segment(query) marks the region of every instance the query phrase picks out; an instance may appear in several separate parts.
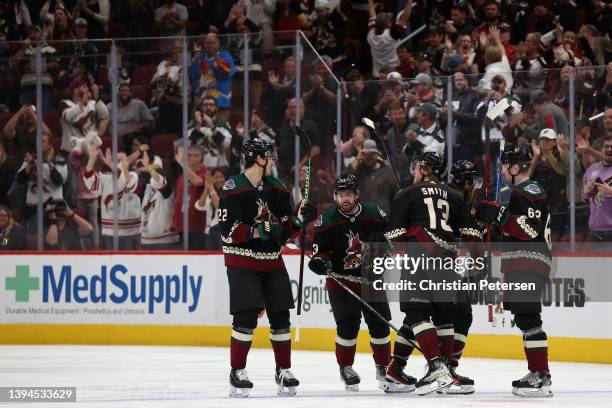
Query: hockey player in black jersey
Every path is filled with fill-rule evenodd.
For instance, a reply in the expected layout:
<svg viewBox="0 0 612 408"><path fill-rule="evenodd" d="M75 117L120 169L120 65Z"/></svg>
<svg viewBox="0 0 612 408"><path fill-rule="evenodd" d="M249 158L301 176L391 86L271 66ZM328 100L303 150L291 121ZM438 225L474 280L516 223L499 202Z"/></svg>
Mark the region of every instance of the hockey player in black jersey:
<svg viewBox="0 0 612 408"><path fill-rule="evenodd" d="M316 219L316 208L307 202L302 202L297 215L293 214L290 192L280 180L270 176L275 159L273 147L269 142L256 138L246 142L242 154L245 165L245 172L229 178L222 189L218 218L221 231L221 238L230 291L230 312L233 316L233 326L230 349L231 353L230 396L247 396L253 386L245 370L246 362L259 312L265 308L270 324L270 338L276 362L275 380L279 388L279 395L294 395L299 382L291 372L291 342L289 310L294 307L292 291L289 277L280 253L281 245L304 224Z"/></svg>
<svg viewBox="0 0 612 408"><path fill-rule="evenodd" d="M513 189L506 207L490 201L482 201L477 212L477 218L492 225L495 230L501 234L501 270L505 283L528 283L535 284L535 291L504 291L504 308L512 312L517 326L523 333L524 349L528 363L529 373L522 378L512 382L513 394L524 397L551 397L551 377L549 372L547 336L542 327L541 310L541 297L544 286L549 278L552 261L550 247L550 217L547 196L542 186L535 181L529 179L529 169L532 158L526 146L511 146L504 150L501 159L501 173L506 181L513 184Z"/></svg>
<svg viewBox="0 0 612 408"><path fill-rule="evenodd" d="M377 205L359 201L359 188L357 178L350 174L336 178L334 191L337 205L321 215L316 224L313 242L313 256L308 266L311 270L320 275L330 275L340 280L356 293L361 293L362 274L361 269L364 256L364 244L384 241L383 233L386 223L386 214ZM380 388L387 392L409 392L414 390L416 379L403 373L403 368L413 349L414 335L409 327L403 327L395 342L393 358L391 356L390 333L389 326L365 307L335 281L328 277L326 284L335 321L337 326L336 347L336 357L340 372L341 379L348 391L358 391L360 377L352 368L355 356L357 339L362 313L369 330L371 346L376 369L376 376ZM388 301L370 302L370 305L386 319L390 321L391 317Z"/></svg>
<svg viewBox="0 0 612 408"><path fill-rule="evenodd" d="M445 163L441 156L432 152L426 152L418 156L413 162L413 170L414 184L398 192L392 204L390 217L385 236L391 243L409 243L408 250L438 256L454 256L457 250L454 231L458 231L463 241L479 241L481 236L476 221L469 215L462 197L454 190L440 181L445 171ZM454 313L453 295L452 291L411 291L401 298L400 308L406 315L403 323L411 328L428 363L427 372L416 384L417 393L422 395L449 387L454 382L445 360L452 359L454 339L453 317ZM423 281L457 281L459 277L452 271L442 269L433 271L420 269L406 276L418 285Z"/></svg>
<svg viewBox="0 0 612 408"><path fill-rule="evenodd" d="M453 384L444 391L449 394L470 394L474 392L474 381L468 377L462 376L456 373L460 358L465 347L470 326L471 326L473 317L470 297L468 291L458 291L455 306L455 310L453 323L454 329L454 343L452 356L448 362L450 371L453 378ZM470 160L459 160L453 166L451 170L451 181L450 186L460 193L466 203L471 203L475 192L482 187L483 180L476 166ZM470 279L469 273L463 280Z"/></svg>

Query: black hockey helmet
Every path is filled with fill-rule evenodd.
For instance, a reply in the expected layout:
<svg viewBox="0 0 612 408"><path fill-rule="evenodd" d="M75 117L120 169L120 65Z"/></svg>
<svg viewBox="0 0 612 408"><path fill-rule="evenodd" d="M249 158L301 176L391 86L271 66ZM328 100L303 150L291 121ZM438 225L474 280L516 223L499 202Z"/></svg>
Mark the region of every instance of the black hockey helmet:
<svg viewBox="0 0 612 408"><path fill-rule="evenodd" d="M412 168L418 164L422 166L430 166L434 175L439 178L442 178L446 172L446 164L444 158L440 154L433 152L425 152L416 156L411 165Z"/></svg>
<svg viewBox="0 0 612 408"><path fill-rule="evenodd" d="M469 181L473 183L475 188L480 188L482 185L482 178L479 172L474 163L468 160L459 160L453 164L451 171L452 183L458 185L462 185L465 181Z"/></svg>
<svg viewBox="0 0 612 408"><path fill-rule="evenodd" d="M345 174L347 175L342 175L338 177L335 181L334 186L334 192L336 193L341 191L345 191L349 190L358 193L359 191L359 184L357 179L355 175L351 174Z"/></svg>
<svg viewBox="0 0 612 408"><path fill-rule="evenodd" d="M258 154L263 157L273 157L274 152L274 148L272 144L265 140L260 138L254 138L246 141L241 150L242 156L247 167L254 163Z"/></svg>
<svg viewBox="0 0 612 408"><path fill-rule="evenodd" d="M521 168L527 167L531 164L532 158L531 152L527 146L521 145L513 146L515 145L506 146L501 155L501 164L506 164L511 165L518 164Z"/></svg>

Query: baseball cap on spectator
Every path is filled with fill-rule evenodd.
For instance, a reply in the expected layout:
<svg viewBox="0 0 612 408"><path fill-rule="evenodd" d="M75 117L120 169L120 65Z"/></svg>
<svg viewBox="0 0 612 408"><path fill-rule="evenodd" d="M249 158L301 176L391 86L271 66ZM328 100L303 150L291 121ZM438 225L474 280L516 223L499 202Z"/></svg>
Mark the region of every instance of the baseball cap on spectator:
<svg viewBox="0 0 612 408"><path fill-rule="evenodd" d="M410 81L412 85L416 85L423 84L431 86L432 84L432 80L431 76L425 73L419 73L414 79Z"/></svg>
<svg viewBox="0 0 612 408"><path fill-rule="evenodd" d="M87 20L83 18L80 17L75 20L74 26L88 26Z"/></svg>
<svg viewBox="0 0 612 408"><path fill-rule="evenodd" d="M428 115L429 116L435 116L437 112L436 108L433 104L429 103L425 102L427 103L422 103L418 105L415 107L415 111L420 111Z"/></svg>
<svg viewBox="0 0 612 408"><path fill-rule="evenodd" d="M537 103L539 104L547 101L548 97L546 93L542 90L535 90L530 93L530 101L533 105L533 103Z"/></svg>
<svg viewBox="0 0 612 408"><path fill-rule="evenodd" d="M555 131L554 130L549 128L545 128L544 130L543 128L539 134L538 139L543 138L545 138L551 140L555 140L557 139L557 135Z"/></svg>
<svg viewBox="0 0 612 408"><path fill-rule="evenodd" d="M87 82L79 78L78 78L76 79L75 79L69 83L68 88L68 89L71 94L74 90L75 89L87 84Z"/></svg>
<svg viewBox="0 0 612 408"><path fill-rule="evenodd" d="M367 153L376 152L374 153L380 154L380 152L377 147L377 145L375 141L371 139L366 139L365 141L364 139L362 150L363 150Z"/></svg>
<svg viewBox="0 0 612 408"><path fill-rule="evenodd" d="M464 63L464 59L462 56L458 55L451 55L448 59L447 64L448 62L448 67L452 70L453 70L463 63Z"/></svg>
<svg viewBox="0 0 612 408"><path fill-rule="evenodd" d="M395 71L391 72L387 75L387 79L388 81L397 82L395 83L401 82L402 78L402 76L399 72Z"/></svg>
<svg viewBox="0 0 612 408"><path fill-rule="evenodd" d="M326 8L331 8L331 4L330 0L316 0L315 3L315 9Z"/></svg>
<svg viewBox="0 0 612 408"><path fill-rule="evenodd" d="M510 30L511 26L509 24L505 23L501 23L498 27L500 32L510 32Z"/></svg>

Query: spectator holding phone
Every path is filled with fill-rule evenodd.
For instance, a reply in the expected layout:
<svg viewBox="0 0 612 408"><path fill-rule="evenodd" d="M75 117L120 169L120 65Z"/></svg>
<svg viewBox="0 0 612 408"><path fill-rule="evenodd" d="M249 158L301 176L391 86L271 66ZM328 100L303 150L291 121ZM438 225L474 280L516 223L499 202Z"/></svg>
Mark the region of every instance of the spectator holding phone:
<svg viewBox="0 0 612 408"><path fill-rule="evenodd" d="M66 202L63 200L48 200L45 209L45 225L46 229L45 236L45 250L76 250L91 249L91 245L84 242L84 239L93 233L93 226L68 206Z"/></svg>
<svg viewBox="0 0 612 408"><path fill-rule="evenodd" d="M37 192L38 188L42 188L42 197L43 203L49 199L59 200L63 199L63 186L67 179L68 170L66 160L61 154L57 154L51 145L49 136L43 133L42 142L42 172L43 186L37 186L37 166L35 153L29 152L26 153L22 165L17 173L15 181L19 184L27 184L26 203L24 218L29 221L36 213L38 200Z"/></svg>

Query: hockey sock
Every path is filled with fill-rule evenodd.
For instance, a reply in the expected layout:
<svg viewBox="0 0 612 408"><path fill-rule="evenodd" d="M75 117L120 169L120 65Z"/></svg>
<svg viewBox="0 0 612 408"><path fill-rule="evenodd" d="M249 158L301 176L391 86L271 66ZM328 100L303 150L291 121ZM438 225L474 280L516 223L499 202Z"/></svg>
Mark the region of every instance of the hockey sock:
<svg viewBox="0 0 612 408"><path fill-rule="evenodd" d="M542 371L549 372L548 359L548 354L547 335L540 326L523 332L525 354L528 362L528 367L530 371Z"/></svg>
<svg viewBox="0 0 612 408"><path fill-rule="evenodd" d="M440 346L440 351L441 355L447 358L449 362L452 358L454 347L454 328L452 324L445 324L445 325L436 326L436 330Z"/></svg>
<svg viewBox="0 0 612 408"><path fill-rule="evenodd" d="M467 339L466 334L455 332L454 335L454 343L452 357L449 361L449 364L453 366L453 367L457 367L465 346Z"/></svg>
<svg viewBox="0 0 612 408"><path fill-rule="evenodd" d="M253 329L243 328L234 326L232 331L230 348L231 362L231 367L234 369L244 369L246 365L247 356L251 346L253 335Z"/></svg>
<svg viewBox="0 0 612 408"><path fill-rule="evenodd" d="M400 330L400 334L395 339L393 356L406 361L414 350L414 346L411 341L416 341L412 330L404 324Z"/></svg>
<svg viewBox="0 0 612 408"><path fill-rule="evenodd" d="M355 356L357 339L346 339L336 336L335 345L336 343L336 356L337 362L341 367L353 365Z"/></svg>
<svg viewBox="0 0 612 408"><path fill-rule="evenodd" d="M412 328L417 341L425 357L428 361L441 356L440 348L438 343L439 341L436 331L436 329L431 322L425 321L413 324Z"/></svg>
<svg viewBox="0 0 612 408"><path fill-rule="evenodd" d="M274 353L277 368L291 368L291 339L290 326L282 329L270 329L270 339Z"/></svg>
<svg viewBox="0 0 612 408"><path fill-rule="evenodd" d="M386 367L389 364L391 351L390 337L388 336L382 338L376 338L372 337L370 341L371 349L372 347L373 357L376 365L381 365Z"/></svg>

